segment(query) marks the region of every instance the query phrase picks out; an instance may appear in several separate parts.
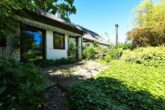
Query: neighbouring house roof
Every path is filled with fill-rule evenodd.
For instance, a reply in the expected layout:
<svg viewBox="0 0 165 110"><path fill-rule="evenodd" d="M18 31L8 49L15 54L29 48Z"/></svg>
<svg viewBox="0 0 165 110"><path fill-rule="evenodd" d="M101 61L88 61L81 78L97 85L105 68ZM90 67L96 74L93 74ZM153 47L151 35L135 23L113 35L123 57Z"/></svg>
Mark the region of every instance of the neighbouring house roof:
<svg viewBox="0 0 165 110"><path fill-rule="evenodd" d="M68 31L79 34L79 35L83 35L84 31L78 28L70 22L68 22L60 18L58 18L54 15L43 11L38 11L37 13L35 12L29 12L27 11L26 13L22 14L23 13L19 14L18 12L18 16L20 17L22 17L18 19L22 22L27 22L28 24L28 21L26 19L27 19L33 20L38 22L46 24L50 26L52 26ZM24 20L23 17L24 18L25 18Z"/></svg>
<svg viewBox="0 0 165 110"><path fill-rule="evenodd" d="M105 45L109 46L109 43L104 40L98 33L92 31L81 26L76 25L78 26L76 27L80 27L78 28L83 29L81 30L85 32L83 36L84 39L91 41L97 42L103 45Z"/></svg>

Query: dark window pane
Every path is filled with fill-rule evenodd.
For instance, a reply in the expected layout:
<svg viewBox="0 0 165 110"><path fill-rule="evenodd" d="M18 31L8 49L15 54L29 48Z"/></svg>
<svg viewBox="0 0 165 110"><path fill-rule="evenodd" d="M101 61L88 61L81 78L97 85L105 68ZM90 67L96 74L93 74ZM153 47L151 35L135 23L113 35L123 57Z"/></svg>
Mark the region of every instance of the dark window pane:
<svg viewBox="0 0 165 110"><path fill-rule="evenodd" d="M54 32L53 37L53 41L54 49L65 49L65 38L64 34L61 34Z"/></svg>
<svg viewBox="0 0 165 110"><path fill-rule="evenodd" d="M69 42L68 49L68 56L69 58L73 58L76 59L78 55L77 56L78 52L78 47L77 49L78 42L76 37L69 37L69 39L68 44Z"/></svg>
<svg viewBox="0 0 165 110"><path fill-rule="evenodd" d="M0 47L6 47L6 39L4 38L0 38Z"/></svg>

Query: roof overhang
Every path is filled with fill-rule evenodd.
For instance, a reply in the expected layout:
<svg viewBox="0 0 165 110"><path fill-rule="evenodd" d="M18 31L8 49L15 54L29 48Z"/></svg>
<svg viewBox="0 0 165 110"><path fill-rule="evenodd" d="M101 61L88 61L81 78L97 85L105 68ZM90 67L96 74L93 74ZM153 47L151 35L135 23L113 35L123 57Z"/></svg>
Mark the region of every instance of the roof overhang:
<svg viewBox="0 0 165 110"><path fill-rule="evenodd" d="M33 21L33 25L35 23L44 25L45 24L46 24L45 27L47 26L48 28L52 27L56 27L54 29L56 28L56 30L64 30L72 33L76 33L78 35L83 35L84 31L81 30L77 28L73 25L70 23L66 22L63 20L54 19L54 18L49 15L51 14L45 13L38 13L30 12L26 12L26 13L17 14L20 21L24 23L28 23L29 25L30 20Z"/></svg>
<svg viewBox="0 0 165 110"><path fill-rule="evenodd" d="M87 33L83 35L83 39L91 42L96 42L102 45L109 46L109 44L98 39L94 38L89 34L88 35Z"/></svg>

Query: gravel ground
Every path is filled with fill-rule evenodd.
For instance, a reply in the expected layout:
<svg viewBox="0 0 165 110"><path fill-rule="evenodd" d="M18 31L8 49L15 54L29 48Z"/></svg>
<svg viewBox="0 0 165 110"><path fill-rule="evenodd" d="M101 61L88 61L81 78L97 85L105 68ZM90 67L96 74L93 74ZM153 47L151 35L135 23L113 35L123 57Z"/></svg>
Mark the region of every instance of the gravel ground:
<svg viewBox="0 0 165 110"><path fill-rule="evenodd" d="M68 77L72 76L79 77L85 79L90 78L96 75L102 71L103 70L107 68L107 66L105 65L92 60L88 60L90 61L84 61L74 64L67 65L63 65L58 67L53 67L45 69L45 73L52 77L56 75L63 75L64 77Z"/></svg>
<svg viewBox="0 0 165 110"><path fill-rule="evenodd" d="M50 94L48 98L49 99L47 103L45 105L45 109L43 110L71 110L69 107L68 103L67 105L67 99L69 91L73 85L77 82L78 78L80 80L84 80L92 77L96 75L102 71L107 68L107 66L103 64L99 63L95 61L89 60L91 61L84 61L74 64L58 66L59 67L52 67L43 69L44 76L45 74L47 78L47 86L51 88L48 89L48 94Z"/></svg>
<svg viewBox="0 0 165 110"><path fill-rule="evenodd" d="M45 104L45 106L44 110L71 110L68 105L67 102L68 93L67 92L62 90L62 89L57 86L53 86L55 87L50 88L48 91L49 96L48 97L49 101Z"/></svg>

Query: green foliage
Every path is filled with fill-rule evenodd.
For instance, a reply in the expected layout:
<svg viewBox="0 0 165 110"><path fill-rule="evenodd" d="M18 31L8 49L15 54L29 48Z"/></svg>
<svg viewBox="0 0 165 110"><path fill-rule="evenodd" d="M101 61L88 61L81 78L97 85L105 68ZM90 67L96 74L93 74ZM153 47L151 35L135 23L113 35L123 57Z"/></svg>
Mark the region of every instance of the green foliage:
<svg viewBox="0 0 165 110"><path fill-rule="evenodd" d="M87 59L94 59L96 54L96 50L94 46L87 46L83 51L83 57Z"/></svg>
<svg viewBox="0 0 165 110"><path fill-rule="evenodd" d="M113 60L109 54L105 56L103 60L106 62L109 62Z"/></svg>
<svg viewBox="0 0 165 110"><path fill-rule="evenodd" d="M147 62L143 62L143 65L147 66L160 67L165 67L165 60L161 61L163 60L159 60L155 61L154 60Z"/></svg>
<svg viewBox="0 0 165 110"><path fill-rule="evenodd" d="M116 46L112 44L111 43L109 51L107 52L105 57L103 59L104 61L109 62L117 58L116 57L118 54L118 58L119 60L122 55L123 51L123 50L127 50L128 49L132 50L133 48L132 44L130 43L125 44L121 43L119 43L118 48L114 47Z"/></svg>
<svg viewBox="0 0 165 110"><path fill-rule="evenodd" d="M24 64L17 62L13 60L9 60L2 58L0 58L0 101L0 109L3 110L37 110L41 109L44 100L45 92L44 94L45 89L45 85L44 78L39 69L39 68L31 64Z"/></svg>
<svg viewBox="0 0 165 110"><path fill-rule="evenodd" d="M144 46L148 45L152 46L156 46L160 45L165 44L165 22L161 22L164 21L165 21L165 2L164 0L160 0L160 2L156 3L156 4L151 1L153 0L143 0L139 5L139 6L135 8L136 17L135 19L136 25L135 29L134 29L128 33L128 38L132 40L135 46Z"/></svg>
<svg viewBox="0 0 165 110"><path fill-rule="evenodd" d="M15 28L19 26L19 23L17 19L16 18L16 14L17 12L21 13L25 13L25 11L23 10L35 11L39 9L43 10L50 13L55 14L57 12L59 12L61 15L61 17L69 21L69 15L74 14L76 13L76 9L74 5L73 6L74 0L20 0L0 0L0 11L1 9L0 18L0 37L8 37L12 34L15 33L13 34L19 33L18 28Z"/></svg>
<svg viewBox="0 0 165 110"><path fill-rule="evenodd" d="M94 78L91 79L78 82L72 89L70 95L69 99L69 103L77 110L164 110L165 108L165 96L164 92L165 88L164 81L165 76L163 75L165 70L165 68L163 68L147 67L142 65L129 63L130 62L118 61L113 61L108 69L104 71Z"/></svg>
<svg viewBox="0 0 165 110"><path fill-rule="evenodd" d="M120 58L122 54L123 49L121 48L116 49L118 48L111 48L107 53L107 54L104 58L103 60L107 61L105 62L110 62L112 60L116 59L116 55L119 55L118 56L118 58ZM117 54L117 53L118 53L118 54Z"/></svg>
<svg viewBox="0 0 165 110"><path fill-rule="evenodd" d="M124 43L126 44L122 43L119 43L118 46L118 48L122 48L124 50L130 49L131 51L133 48L133 44L131 43Z"/></svg>
<svg viewBox="0 0 165 110"><path fill-rule="evenodd" d="M69 46L68 53L69 58L76 58L77 54L77 46L75 42L75 41L70 40L69 42Z"/></svg>
<svg viewBox="0 0 165 110"><path fill-rule="evenodd" d="M134 47L145 47L149 45L150 46L157 46L159 43L159 38L158 40L157 35L154 35L156 34L149 29L144 29L136 28L132 30L132 31L127 33L128 37L128 39L132 40L133 46Z"/></svg>
<svg viewBox="0 0 165 110"><path fill-rule="evenodd" d="M141 63L139 64L143 63L148 64L150 63L150 65L153 61L153 63L156 62L154 63L161 61L165 61L165 47L163 46L159 46L161 47L152 47L142 48L138 48L132 51L128 50L126 50L124 51L122 56L121 59L128 61L134 62L137 63Z"/></svg>
<svg viewBox="0 0 165 110"><path fill-rule="evenodd" d="M68 58L70 59L60 58L62 59L52 60L37 60L33 62L34 64L40 66L41 67L45 67L56 66L68 64L72 64L77 62L77 60L76 59Z"/></svg>
<svg viewBox="0 0 165 110"><path fill-rule="evenodd" d="M47 12L54 14L57 12L58 12L60 13L62 18L69 21L69 15L74 14L76 13L76 9L74 5L73 6L74 0L30 0L35 2L34 3L34 4L41 9L46 11Z"/></svg>
<svg viewBox="0 0 165 110"><path fill-rule="evenodd" d="M95 42L94 46L89 46L85 47L85 49L83 51L83 57L87 59L97 59L95 58L103 59L107 53L108 50L106 48Z"/></svg>
<svg viewBox="0 0 165 110"><path fill-rule="evenodd" d="M16 17L15 15L16 11L24 9L34 9L33 5L28 2L31 0L11 0L13 1L9 0L1 0L0 3L0 11L1 9L0 17L1 21L0 19L0 25L1 23L0 27L1 31L0 29L0 37L10 37L8 36L14 33L18 33L18 29L14 27L17 27L19 24L16 19L15 17Z"/></svg>
<svg viewBox="0 0 165 110"><path fill-rule="evenodd" d="M97 58L101 58L100 59L104 58L105 54L106 56L107 50L107 49L99 45L95 47L95 48L97 54Z"/></svg>

